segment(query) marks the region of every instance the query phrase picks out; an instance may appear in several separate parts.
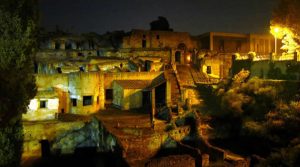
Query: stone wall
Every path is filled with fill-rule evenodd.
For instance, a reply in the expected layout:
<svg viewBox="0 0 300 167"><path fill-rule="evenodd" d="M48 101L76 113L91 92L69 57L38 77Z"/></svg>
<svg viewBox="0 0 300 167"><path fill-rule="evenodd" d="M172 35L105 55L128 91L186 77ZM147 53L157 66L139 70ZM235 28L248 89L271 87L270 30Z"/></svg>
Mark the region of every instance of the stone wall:
<svg viewBox="0 0 300 167"><path fill-rule="evenodd" d="M70 109L70 113L83 114L88 114L96 112L101 108L100 101L100 88L101 82L105 82L102 80L100 80L102 74L98 72L94 72L84 73L80 72L78 73L71 73L68 75L69 80L69 84L68 86L71 98L77 101L77 105L76 106L72 105ZM91 103L89 104L84 104L84 96L92 96Z"/></svg>
<svg viewBox="0 0 300 167"><path fill-rule="evenodd" d="M78 73L62 74L52 74L48 75L42 74L36 74L36 83L39 90L45 90L54 89L58 94L60 107L56 110L59 112L67 112L79 114L88 114L96 112L100 109L104 107L104 89L103 85L104 79L103 74L98 72L88 72L90 73L76 72ZM92 96L92 102L87 105L83 105L83 96ZM76 100L76 105L72 103L71 99Z"/></svg>
<svg viewBox="0 0 300 167"><path fill-rule="evenodd" d="M41 147L40 140L47 140L49 143L51 154L65 154L74 153L75 149L86 148L97 148L97 151L103 152L107 152L112 151L118 147L118 143L116 138L106 130L104 126L96 119L93 118L87 122L80 121L70 122L60 122L56 121L50 122L44 122L36 123L24 122L23 126L24 130L23 157L34 156L41 157Z"/></svg>
<svg viewBox="0 0 300 167"><path fill-rule="evenodd" d="M148 167L168 167L166 166L173 167L195 167L195 162L194 158L188 155L175 155L171 156L163 157L155 159L154 159L149 162L144 166Z"/></svg>
<svg viewBox="0 0 300 167"><path fill-rule="evenodd" d="M142 42L144 39L145 41L145 46L144 48L178 48L178 45L182 43L185 44L188 49L196 48L197 47L197 43L191 37L188 33L184 32L161 31L159 31L139 30L133 30L129 36L123 38L123 43L122 47L125 48L143 48Z"/></svg>
<svg viewBox="0 0 300 167"><path fill-rule="evenodd" d="M265 60L261 61L241 60L236 60L233 62L232 71L233 75L236 74L243 69L248 70L250 71L251 75L251 77L258 77L264 79L268 79L287 80L300 80L300 70L299 72L300 67L300 63L295 61L275 61Z"/></svg>
<svg viewBox="0 0 300 167"><path fill-rule="evenodd" d="M105 73L104 76L105 83L104 84L104 88L107 89L112 89L112 84L114 80L151 80L157 77L163 73L161 72L122 72L118 73Z"/></svg>
<svg viewBox="0 0 300 167"><path fill-rule="evenodd" d="M142 90L140 89L124 89L124 96L122 97L126 97L123 100L123 108L124 110L128 110L142 107L142 101L143 99L142 94Z"/></svg>
<svg viewBox="0 0 300 167"><path fill-rule="evenodd" d="M118 51L110 50L103 50L101 53L103 54L100 56L105 57L114 57L118 58L127 59L133 57L160 57L165 62L170 62L171 58L171 52L170 50L162 49L119 49Z"/></svg>

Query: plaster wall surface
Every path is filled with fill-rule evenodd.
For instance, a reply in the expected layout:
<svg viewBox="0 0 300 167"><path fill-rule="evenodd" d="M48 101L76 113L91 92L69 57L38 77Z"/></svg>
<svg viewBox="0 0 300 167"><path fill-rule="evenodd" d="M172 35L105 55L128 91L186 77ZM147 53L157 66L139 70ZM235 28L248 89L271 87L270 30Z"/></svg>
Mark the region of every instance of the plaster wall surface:
<svg viewBox="0 0 300 167"><path fill-rule="evenodd" d="M188 49L196 48L198 46L197 45L196 41L192 40L191 36L188 33L184 32L161 31L159 31L139 30L133 30L129 36L123 38L123 48L171 48L173 49L178 48L178 45L182 43L185 44ZM142 40L145 40L145 46L143 47Z"/></svg>

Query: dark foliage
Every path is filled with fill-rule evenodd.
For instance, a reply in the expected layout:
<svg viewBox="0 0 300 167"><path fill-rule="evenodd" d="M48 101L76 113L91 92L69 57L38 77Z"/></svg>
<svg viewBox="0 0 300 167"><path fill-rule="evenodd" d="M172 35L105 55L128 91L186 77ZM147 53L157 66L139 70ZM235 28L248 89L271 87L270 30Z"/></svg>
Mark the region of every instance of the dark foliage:
<svg viewBox="0 0 300 167"><path fill-rule="evenodd" d="M271 166L280 164L283 166L293 166L298 163L300 138L299 132L300 128L300 103L298 98L299 94L299 89L296 82L274 82L261 80L257 78L253 78L249 79L250 72L243 70L231 79L219 84L217 88L211 92L211 97L207 100L214 99L213 105L208 105L210 109L209 115L212 117L211 125L213 126L214 130L211 136L214 142L243 155L250 155L255 154L267 159L263 161L260 159L260 165L265 166ZM285 94L289 94L290 97L286 98ZM229 141L240 141L231 143Z"/></svg>
<svg viewBox="0 0 300 167"><path fill-rule="evenodd" d="M173 31L173 29L170 29L169 23L167 19L165 17L161 16L160 17L159 15L158 20L152 21L150 24L151 30L160 31Z"/></svg>
<svg viewBox="0 0 300 167"><path fill-rule="evenodd" d="M36 43L36 34L35 34L37 18L37 5L35 0L2 0L0 3L0 78L0 86L0 166L19 166L22 149L22 144L23 137L21 119L22 113L26 113L30 98L31 100L35 95L36 91L35 84L35 80L33 74L33 66L31 56L33 54Z"/></svg>

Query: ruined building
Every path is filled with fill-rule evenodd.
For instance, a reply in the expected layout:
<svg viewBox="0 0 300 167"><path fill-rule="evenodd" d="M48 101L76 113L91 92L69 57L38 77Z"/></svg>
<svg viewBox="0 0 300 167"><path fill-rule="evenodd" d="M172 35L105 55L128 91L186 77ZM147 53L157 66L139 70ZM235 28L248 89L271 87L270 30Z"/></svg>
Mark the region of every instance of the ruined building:
<svg viewBox="0 0 300 167"><path fill-rule="evenodd" d="M34 64L38 93L35 98L31 100L28 111L23 117L26 120L34 120L55 119L58 114L68 113L77 114L89 114L104 110L110 106L124 110L128 110L145 107L143 109L155 114L156 106L176 107L185 103L198 104L195 90L196 84L214 84L234 73L232 67L233 61L250 59L259 62L263 60L276 60L279 55L274 55L273 37L269 35L224 33L211 32L195 37L183 32L139 30L133 30L122 38L122 44L119 49L102 47L101 40L97 36L53 35L41 37L40 49L34 57ZM259 68L257 64L251 71L255 74L260 74L267 79L268 70L264 68ZM289 69L286 63L279 68ZM299 74L294 74L294 78L299 78ZM296 63L300 59L296 56Z"/></svg>

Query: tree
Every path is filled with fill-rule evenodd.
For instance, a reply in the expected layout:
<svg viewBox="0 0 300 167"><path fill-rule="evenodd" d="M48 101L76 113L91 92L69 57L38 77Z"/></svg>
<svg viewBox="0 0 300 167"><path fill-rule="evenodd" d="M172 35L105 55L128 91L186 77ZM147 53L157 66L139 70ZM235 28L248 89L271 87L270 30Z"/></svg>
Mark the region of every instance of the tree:
<svg viewBox="0 0 300 167"><path fill-rule="evenodd" d="M33 73L33 66L31 56L33 54L36 43L36 34L35 34L37 27L36 23L37 21L37 4L35 0L2 0L0 4L0 81L1 79L0 86L0 166L19 166L22 150L22 141L23 139L21 118L23 113L25 113L30 100L34 97L36 92L35 81Z"/></svg>
<svg viewBox="0 0 300 167"><path fill-rule="evenodd" d="M271 25L280 25L284 27L288 27L294 31L295 32L299 32L300 30L300 1L298 0L280 0L279 5L274 9L272 18L271 23Z"/></svg>
<svg viewBox="0 0 300 167"><path fill-rule="evenodd" d="M164 17L160 16L159 15L158 20L155 20L150 23L151 30L167 31L173 31L173 29L170 29L169 23L167 19Z"/></svg>

